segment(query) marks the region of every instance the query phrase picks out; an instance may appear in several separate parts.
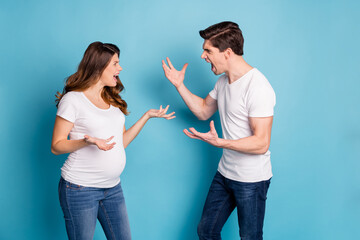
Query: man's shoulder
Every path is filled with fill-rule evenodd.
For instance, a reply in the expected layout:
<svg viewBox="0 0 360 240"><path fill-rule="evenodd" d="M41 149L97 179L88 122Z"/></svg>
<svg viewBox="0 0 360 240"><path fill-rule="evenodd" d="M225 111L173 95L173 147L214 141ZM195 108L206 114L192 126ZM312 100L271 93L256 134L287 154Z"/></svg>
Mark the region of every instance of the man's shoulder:
<svg viewBox="0 0 360 240"><path fill-rule="evenodd" d="M226 74L222 74L218 79L216 83L217 84L222 84L226 83L227 79L227 78Z"/></svg>
<svg viewBox="0 0 360 240"><path fill-rule="evenodd" d="M266 79L265 75L258 69L257 68L253 68L253 72L252 77L258 79Z"/></svg>
<svg viewBox="0 0 360 240"><path fill-rule="evenodd" d="M254 68L253 70L253 74L251 76L251 81L250 81L252 85L261 85L265 84L266 85L270 85L269 81L268 80L263 73L258 70L259 69Z"/></svg>

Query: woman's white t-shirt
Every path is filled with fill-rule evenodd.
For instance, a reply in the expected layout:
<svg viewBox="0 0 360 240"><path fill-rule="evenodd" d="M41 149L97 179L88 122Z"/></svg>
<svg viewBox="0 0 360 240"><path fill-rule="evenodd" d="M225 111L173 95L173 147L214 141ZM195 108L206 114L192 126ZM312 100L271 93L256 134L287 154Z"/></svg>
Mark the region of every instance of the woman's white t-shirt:
<svg viewBox="0 0 360 240"><path fill-rule="evenodd" d="M84 139L85 135L103 139L107 139L112 136L115 136L110 143L114 142L116 143L112 149L107 151L100 150L96 145L90 145L70 153L61 170L61 176L67 181L76 184L88 187L108 188L113 187L120 182L120 175L125 167L126 157L123 142L123 130L125 121L125 117L121 110L111 105L109 109L101 109L97 107L85 96L83 92L77 92L73 91L65 94L61 100L58 107L57 115L62 118L73 123L74 125L70 132L69 136L70 140Z"/></svg>

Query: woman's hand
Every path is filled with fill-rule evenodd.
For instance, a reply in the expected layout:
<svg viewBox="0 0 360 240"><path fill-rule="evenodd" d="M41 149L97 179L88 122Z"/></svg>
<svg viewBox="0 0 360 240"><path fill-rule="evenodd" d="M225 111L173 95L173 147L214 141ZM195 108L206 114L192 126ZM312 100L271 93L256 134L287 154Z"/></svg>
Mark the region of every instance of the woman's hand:
<svg viewBox="0 0 360 240"><path fill-rule="evenodd" d="M149 118L164 118L168 120L175 118L177 116L174 116L175 112L174 112L167 114L166 114L169 108L169 104L165 109L162 108L162 104L159 109L160 110L155 109L151 109L146 112L146 114L148 117Z"/></svg>
<svg viewBox="0 0 360 240"><path fill-rule="evenodd" d="M111 137L107 139L101 139L93 137L86 135L85 134L84 139L86 143L96 145L100 150L107 151L112 149L116 143L114 142L110 144L109 143L113 138L114 136Z"/></svg>

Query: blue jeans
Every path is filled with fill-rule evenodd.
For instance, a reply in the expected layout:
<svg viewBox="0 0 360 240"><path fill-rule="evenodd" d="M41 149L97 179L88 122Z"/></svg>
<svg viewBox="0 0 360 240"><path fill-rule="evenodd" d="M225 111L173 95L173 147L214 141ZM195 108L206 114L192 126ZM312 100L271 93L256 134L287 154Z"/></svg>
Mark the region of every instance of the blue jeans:
<svg viewBox="0 0 360 240"><path fill-rule="evenodd" d="M237 208L238 220L241 240L263 240L263 225L265 210L265 204L267 192L270 182L270 180L252 183L248 183L235 181L226 178L217 172L210 187L209 192L204 207L201 219L198 228L198 233L200 240L216 240L221 239L221 231L225 223L235 207Z"/></svg>
<svg viewBox="0 0 360 240"><path fill-rule="evenodd" d="M85 187L73 184L61 178L59 184L59 197L60 203L64 216L68 238L71 240L88 240L93 239L97 218L101 224L107 238L107 239L118 240L127 240L131 239L130 229L126 207L122 189L120 182L117 186L110 188L101 188Z"/></svg>

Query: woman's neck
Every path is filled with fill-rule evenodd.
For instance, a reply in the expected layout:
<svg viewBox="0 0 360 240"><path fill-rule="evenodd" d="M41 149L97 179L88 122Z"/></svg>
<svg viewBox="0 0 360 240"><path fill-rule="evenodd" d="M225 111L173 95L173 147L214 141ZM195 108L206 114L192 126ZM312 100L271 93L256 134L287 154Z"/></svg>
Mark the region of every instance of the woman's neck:
<svg viewBox="0 0 360 240"><path fill-rule="evenodd" d="M97 99L98 100L102 99L101 94L104 86L102 85L100 81L97 82L97 83L90 87L85 90L84 91L85 95L92 97L93 99Z"/></svg>
<svg viewBox="0 0 360 240"><path fill-rule="evenodd" d="M109 104L106 102L104 100L101 95L102 91L104 86L99 82L85 90L83 92L88 99L96 106L99 108L103 109L107 109L109 108Z"/></svg>

